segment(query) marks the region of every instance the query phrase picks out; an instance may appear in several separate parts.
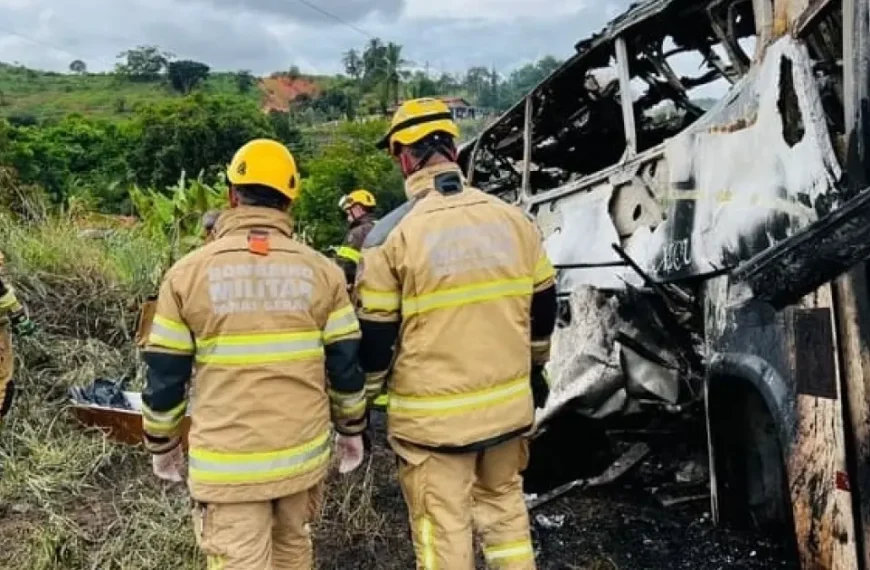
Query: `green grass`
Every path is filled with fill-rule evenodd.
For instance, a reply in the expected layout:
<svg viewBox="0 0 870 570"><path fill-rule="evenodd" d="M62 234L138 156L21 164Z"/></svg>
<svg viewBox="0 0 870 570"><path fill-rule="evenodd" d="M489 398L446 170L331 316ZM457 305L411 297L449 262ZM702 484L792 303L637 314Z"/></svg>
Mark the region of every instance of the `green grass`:
<svg viewBox="0 0 870 570"><path fill-rule="evenodd" d="M38 121L59 119L68 114L77 113L92 117L115 118L127 116L138 105L179 97L163 80L147 82L131 81L110 73L90 73L81 75L40 71L7 64L0 62L0 117L32 117ZM237 86L235 73L227 72L213 72L201 88L208 93L238 97L261 103L263 96L259 88L255 86L246 93L241 93ZM304 76L325 88L334 82L335 78L324 76Z"/></svg>
<svg viewBox="0 0 870 570"><path fill-rule="evenodd" d="M151 474L149 457L140 446L116 445L97 430L83 428L74 419L68 401L68 387L88 384L96 378L130 378L132 390L142 388L142 368L131 339L137 304L143 294L154 290L153 268L161 261L161 247L136 230L124 229L105 239L82 238L75 223L67 217L48 216L26 224L8 214L0 214L0 243L6 258L5 273L41 330L33 337L16 341L16 382L19 388L12 412L0 428L0 570L149 570L206 568L194 541L187 488L161 483ZM370 463L365 469L330 486L317 538L322 557L339 556L350 548L382 553L383 541L396 540L406 557L412 552L403 535L384 529L384 515L376 511L372 503L376 480ZM392 463L384 457L375 462L380 474L391 473Z"/></svg>
<svg viewBox="0 0 870 570"><path fill-rule="evenodd" d="M97 117L122 117L131 112L139 104L156 102L180 96L162 82L138 82L128 81L111 74L95 74L79 75L48 73L0 64L0 117L31 116L40 121L63 118L66 114L77 113ZM207 92L243 97L259 102L260 96L259 90L255 88L245 94L239 93L232 73L213 74L203 87Z"/></svg>
<svg viewBox="0 0 870 570"><path fill-rule="evenodd" d="M105 240L82 239L71 219L49 218L26 226L6 215L0 216L0 241L7 256L6 273L42 329L35 337L18 342L16 381L20 388L15 406L0 435L0 569L25 568L37 570L85 568L127 569L140 568L198 568L201 563L189 530L187 499L183 490L162 485L150 476L147 455L140 449L116 445L97 432L84 430L73 422L67 403L67 388L88 383L97 377L137 377L138 366L134 349L128 341L136 299L152 285L148 270L159 253L134 231Z"/></svg>

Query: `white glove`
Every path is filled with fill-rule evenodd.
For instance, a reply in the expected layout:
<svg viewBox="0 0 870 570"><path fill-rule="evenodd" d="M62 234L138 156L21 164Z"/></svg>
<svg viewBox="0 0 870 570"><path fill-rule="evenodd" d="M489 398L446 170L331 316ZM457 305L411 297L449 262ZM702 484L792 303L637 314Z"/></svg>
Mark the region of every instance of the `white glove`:
<svg viewBox="0 0 870 570"><path fill-rule="evenodd" d="M172 451L159 455L152 455L152 468L155 475L162 480L173 482L180 482L184 481L187 468L187 463L185 454L181 445L179 443Z"/></svg>
<svg viewBox="0 0 870 570"><path fill-rule="evenodd" d="M361 465L365 455L363 438L361 435L353 436L346 436L338 434L336 438L336 454L339 459L339 473L344 474L348 473L356 469Z"/></svg>

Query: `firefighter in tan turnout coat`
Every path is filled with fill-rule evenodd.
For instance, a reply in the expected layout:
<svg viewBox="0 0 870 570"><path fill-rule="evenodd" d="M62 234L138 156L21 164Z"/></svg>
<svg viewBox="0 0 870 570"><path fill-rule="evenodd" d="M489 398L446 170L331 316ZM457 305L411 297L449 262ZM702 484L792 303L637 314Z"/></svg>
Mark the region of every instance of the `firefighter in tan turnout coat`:
<svg viewBox="0 0 870 570"><path fill-rule="evenodd" d="M214 240L176 263L164 277L144 358L148 366L147 386L142 398L146 444L164 470L180 452L180 425L188 410L192 418L189 440L189 487L196 504L194 516L199 544L208 557L209 567L230 570L305 569L313 567L309 524L319 509L323 483L331 453L333 427L345 438L357 441L365 426L364 377L357 361L360 333L341 270L325 257L292 239L288 208L299 192L299 177L293 157L282 144L269 140L255 140L238 150L228 170L231 209L219 217ZM195 362L196 373L191 383L191 371Z"/></svg>
<svg viewBox="0 0 870 570"><path fill-rule="evenodd" d="M13 289L7 282L0 278L0 428L2 428L3 419L10 411L15 390L13 381L14 369L14 353L12 339L12 333L22 336L29 336L35 331L36 326L29 318L25 309L19 301ZM5 259L0 252L0 269L2 269Z"/></svg>
<svg viewBox="0 0 870 570"><path fill-rule="evenodd" d="M361 255L360 251L365 239L377 221L374 211L377 204L374 195L369 191L362 189L357 189L341 198L339 205L349 222L349 228L342 245L336 248L337 261L344 271L349 287L354 285L357 268Z"/></svg>
<svg viewBox="0 0 870 570"><path fill-rule="evenodd" d="M543 372L556 313L554 269L546 257L537 227L518 209L467 185L455 161L458 129L445 105L436 99L420 99L404 103L393 118L392 127L382 143L398 161L406 178L407 203L379 221L366 240L358 279L359 315L363 338L360 352L370 398L388 381L388 430L391 445L400 459L399 478L409 511L418 569L473 570L472 524L483 538L485 559L492 569L534 569L535 563L520 473L528 462L525 436L533 425L534 407L542 405L548 390Z"/></svg>

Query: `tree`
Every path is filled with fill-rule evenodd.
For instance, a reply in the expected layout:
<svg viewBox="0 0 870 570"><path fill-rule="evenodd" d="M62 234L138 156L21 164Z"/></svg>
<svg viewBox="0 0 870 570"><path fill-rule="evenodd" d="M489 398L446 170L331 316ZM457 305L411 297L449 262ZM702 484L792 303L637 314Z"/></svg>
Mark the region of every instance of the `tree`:
<svg viewBox="0 0 870 570"><path fill-rule="evenodd" d="M360 187L367 188L374 192L381 210L387 212L403 203L405 199L401 174L387 153L379 152L374 144L388 127L385 121L378 120L358 123L341 123L314 156L305 162L308 166L308 172L302 183L300 199L294 205L294 217L297 222L297 227L313 240L315 247L322 248L339 243L347 228L342 212L336 206L341 195Z"/></svg>
<svg viewBox="0 0 870 570"><path fill-rule="evenodd" d="M173 89L183 94L188 94L197 86L208 78L210 71L209 66L199 62L188 60L171 61L168 65L168 78Z"/></svg>
<svg viewBox="0 0 870 570"><path fill-rule="evenodd" d="M454 94L461 89L461 82L452 75L448 73L442 73L435 83L438 94L448 95L449 94Z"/></svg>
<svg viewBox="0 0 870 570"><path fill-rule="evenodd" d="M252 88L256 85L256 79L249 70L241 70L235 74L236 85L239 92L243 94L250 92Z"/></svg>
<svg viewBox="0 0 870 570"><path fill-rule="evenodd" d="M68 115L56 123L39 126L18 126L3 159L4 163L12 165L18 172L22 181L28 184L37 184L49 192L57 203L63 203L73 188L83 191L87 188L102 192L104 197L113 187L113 181L126 178L127 170L125 158L130 142L129 133L122 125L108 121L87 119L79 115ZM108 200L110 202L121 197L116 195Z"/></svg>
<svg viewBox="0 0 870 570"><path fill-rule="evenodd" d="M364 73L365 65L363 60L355 49L352 49L345 53L342 60L346 73L354 80L359 81Z"/></svg>
<svg viewBox="0 0 870 570"><path fill-rule="evenodd" d="M139 46L121 53L117 57L124 61L116 64L116 73L137 81L149 81L157 79L167 69L170 60L174 57L171 53L161 51L155 46Z"/></svg>
<svg viewBox="0 0 870 570"><path fill-rule="evenodd" d="M534 88L561 65L561 61L552 56L546 56L532 64L527 64L513 71L510 75L507 82L511 101L520 99Z"/></svg>
<svg viewBox="0 0 870 570"><path fill-rule="evenodd" d="M437 83L431 79L423 71L416 71L407 83L408 91L411 98L417 98L440 95L448 93L448 91L442 91Z"/></svg>
<svg viewBox="0 0 870 570"><path fill-rule="evenodd" d="M476 66L469 69L466 74L464 81L464 87L479 105L480 101L489 84L489 71L486 67Z"/></svg>
<svg viewBox="0 0 870 570"><path fill-rule="evenodd" d="M273 138L275 134L268 118L254 102L236 97L204 95L201 91L189 97L174 99L140 108L131 124L137 133L137 142L131 153L130 160L140 184L164 188L174 184L183 170L193 178L205 170L207 182L224 169L237 149L253 138Z"/></svg>
<svg viewBox="0 0 870 570"><path fill-rule="evenodd" d="M302 142L302 135L300 130L294 126L291 121L291 117L289 113L273 109L269 111L268 118L276 137L285 144L289 146L299 146Z"/></svg>
<svg viewBox="0 0 870 570"><path fill-rule="evenodd" d="M403 68L408 64L407 60L402 58L402 46L391 42L386 47L384 51L384 69L385 67L384 80L386 84L387 99L398 106L402 78L406 75Z"/></svg>
<svg viewBox="0 0 870 570"><path fill-rule="evenodd" d="M385 76L385 47L379 38L372 38L367 45L362 55L363 65L363 82L366 88L369 89L382 83Z"/></svg>
<svg viewBox="0 0 870 570"><path fill-rule="evenodd" d="M72 61L69 65L69 70L74 73L79 74L83 74L87 72L87 67L85 62L79 59L77 59Z"/></svg>

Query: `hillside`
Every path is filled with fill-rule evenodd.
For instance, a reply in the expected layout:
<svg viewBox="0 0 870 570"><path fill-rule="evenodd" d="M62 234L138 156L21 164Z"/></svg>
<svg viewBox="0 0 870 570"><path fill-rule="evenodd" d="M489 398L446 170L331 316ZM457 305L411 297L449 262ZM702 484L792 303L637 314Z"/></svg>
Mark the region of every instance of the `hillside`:
<svg viewBox="0 0 870 570"><path fill-rule="evenodd" d="M0 116L23 122L27 122L59 119L73 113L102 118L123 117L131 113L136 106L143 103L157 103L181 97L180 93L173 91L165 80L133 81L112 73L71 74L40 71L0 62ZM241 88L238 73L218 72L210 75L199 89L209 94L226 95L253 101L267 109L287 110L291 100L301 93L315 97L332 78L320 77L276 75L268 78L255 78L255 88Z"/></svg>

